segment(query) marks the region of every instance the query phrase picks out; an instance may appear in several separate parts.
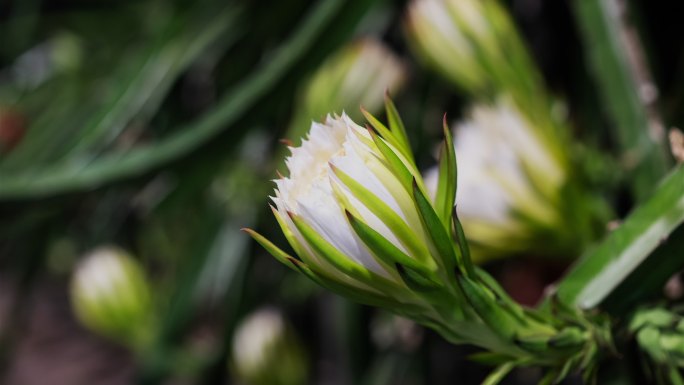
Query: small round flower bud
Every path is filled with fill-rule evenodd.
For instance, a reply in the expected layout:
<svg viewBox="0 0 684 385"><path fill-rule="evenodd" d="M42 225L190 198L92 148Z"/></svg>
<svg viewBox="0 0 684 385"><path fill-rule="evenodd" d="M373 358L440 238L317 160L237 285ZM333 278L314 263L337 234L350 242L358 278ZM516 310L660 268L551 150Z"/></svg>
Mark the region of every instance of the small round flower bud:
<svg viewBox="0 0 684 385"><path fill-rule="evenodd" d="M232 356L232 366L237 377L248 385L303 385L307 383L308 371L308 362L301 343L279 311L266 307L251 314L243 320L236 330L233 341Z"/></svg>
<svg viewBox="0 0 684 385"><path fill-rule="evenodd" d="M530 86L537 87L538 74L510 17L497 1L465 0L413 0L409 7L406 23L409 41L418 58L427 66L433 69L463 91L478 96L492 92L496 94L503 90L510 92L521 91L530 93Z"/></svg>
<svg viewBox="0 0 684 385"><path fill-rule="evenodd" d="M293 120L287 135L294 140L303 137L312 120L320 120L331 111L339 113L346 110L353 119L360 119L359 106L363 106L368 112L375 113L381 110L384 104L384 95L386 91L397 92L403 85L407 76L406 67L396 55L381 42L372 38L364 38L346 45L327 59L316 71L302 89Z"/></svg>
<svg viewBox="0 0 684 385"><path fill-rule="evenodd" d="M151 295L143 270L136 260L121 250L111 247L102 247L91 252L78 266L72 278L71 291L72 305L79 320L88 328L95 332L118 341L133 348L138 348L149 336L151 318Z"/></svg>

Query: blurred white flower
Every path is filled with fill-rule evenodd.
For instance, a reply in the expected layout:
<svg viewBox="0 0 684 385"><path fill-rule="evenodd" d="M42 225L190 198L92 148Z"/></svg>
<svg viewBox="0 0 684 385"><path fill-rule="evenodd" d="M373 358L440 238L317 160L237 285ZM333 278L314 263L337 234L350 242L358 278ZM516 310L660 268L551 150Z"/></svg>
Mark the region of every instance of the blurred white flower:
<svg viewBox="0 0 684 385"><path fill-rule="evenodd" d="M143 272L137 261L118 249L111 247L102 247L91 252L80 264L77 268L72 279L71 290L72 305L77 316L84 325L96 332L117 340L132 347L138 347L149 336L145 335L149 330L151 318L151 300L150 291Z"/></svg>
<svg viewBox="0 0 684 385"><path fill-rule="evenodd" d="M411 3L408 11L407 24L410 39L420 59L449 79L467 89L478 89L484 86L486 79L486 74L483 67L479 64L476 55L476 49L472 45L468 37L450 14L448 7L449 2L441 0L416 0ZM465 0L466 4L472 0ZM477 16L474 20L481 18Z"/></svg>
<svg viewBox="0 0 684 385"><path fill-rule="evenodd" d="M408 8L406 26L409 41L417 57L426 65L439 73L452 83L464 91L479 97L488 93L496 94L500 91L513 92L520 90L526 93L538 86L537 80L538 74L510 17L503 7L496 1L466 0L412 0Z"/></svg>
<svg viewBox="0 0 684 385"><path fill-rule="evenodd" d="M346 111L353 119L362 118L358 108L362 106L369 112L376 113L383 107L385 91L397 92L403 85L407 76L406 67L396 55L380 41L372 38L364 38L348 44L332 55L320 66L301 90L300 96L288 134L289 138L298 139L304 136L312 120L320 120L331 111L339 113Z"/></svg>
<svg viewBox="0 0 684 385"><path fill-rule="evenodd" d="M459 215L467 235L481 256L493 256L524 251L542 250L554 241L550 238L540 244L539 234L551 232L567 232L563 225L560 209L560 193L568 177L563 164L540 138L537 131L509 100L501 98L495 106L479 105L472 109L467 119L457 124L454 137L454 142L458 164L457 206ZM437 182L437 170L430 170L426 175L426 184L433 193Z"/></svg>
<svg viewBox="0 0 684 385"><path fill-rule="evenodd" d="M365 38L349 44L325 62L312 78L306 91L305 102L310 111L318 113L312 118L318 118L332 110L342 110L357 111L360 104L369 111L374 112L379 110L383 107L384 93L387 89L396 90L404 83L406 76L406 69L398 57L381 42L371 38Z"/></svg>
<svg viewBox="0 0 684 385"><path fill-rule="evenodd" d="M234 335L232 349L232 365L239 378L251 385L304 385L307 381L308 364L300 343L279 311L271 308L264 308L253 313L243 320L237 328Z"/></svg>

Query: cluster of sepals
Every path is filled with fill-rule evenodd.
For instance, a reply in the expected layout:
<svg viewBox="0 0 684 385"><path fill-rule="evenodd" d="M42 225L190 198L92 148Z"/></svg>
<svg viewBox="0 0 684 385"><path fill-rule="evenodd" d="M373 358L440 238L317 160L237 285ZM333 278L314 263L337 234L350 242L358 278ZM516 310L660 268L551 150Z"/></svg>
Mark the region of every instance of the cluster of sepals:
<svg viewBox="0 0 684 385"><path fill-rule="evenodd" d="M680 373L680 369L684 368L684 315L683 317L684 307L678 309L667 310L663 308L649 308L639 309L632 315L629 325L629 331L633 334L640 349L648 358L647 362L651 364L646 366L646 372L659 384L684 384L684 376Z"/></svg>
<svg viewBox="0 0 684 385"><path fill-rule="evenodd" d="M466 238L455 206L457 171L456 158L450 130L444 116L443 129L445 139L440 150L438 187L434 199L430 199L416 166L403 123L393 102L386 96L386 112L389 128L366 111L362 111L368 122L367 128L371 139L359 136L361 140L382 154L381 164L391 171L410 195L420 218L424 235L408 234L397 216L380 200L363 186L331 165L337 177L397 234L403 235L416 258L409 256L364 222L340 192L335 197L342 202L347 220L356 234L381 265L389 267L401 278L400 284L379 275L346 257L294 213L288 212L289 217L308 244L346 277L363 285L349 285L345 280L301 259L291 256L251 229L245 229L251 236L280 262L305 275L323 287L359 302L385 308L436 330L452 343L468 343L484 348L486 352L473 356L474 360L498 366L483 383L496 384L515 366L542 366L548 369L542 383L558 383L570 373L581 372L587 380L593 378L598 354L603 348L612 346L608 325L552 299L547 307L536 309L524 308L509 297L492 277L472 263ZM297 255L303 256L307 253L277 210L271 207L280 227Z"/></svg>

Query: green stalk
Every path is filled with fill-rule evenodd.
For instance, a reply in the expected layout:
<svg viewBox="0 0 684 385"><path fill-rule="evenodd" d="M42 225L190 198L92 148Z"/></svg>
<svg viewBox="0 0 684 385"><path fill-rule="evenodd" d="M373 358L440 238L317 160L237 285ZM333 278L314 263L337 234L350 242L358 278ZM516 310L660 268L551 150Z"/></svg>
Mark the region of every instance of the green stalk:
<svg viewBox="0 0 684 385"><path fill-rule="evenodd" d="M557 295L563 302L587 309L601 305L615 308L617 304L606 303L607 299L620 300L620 307L636 304L641 299L661 290L667 279L674 273L684 268L684 260L681 256L684 240L681 236L684 223L684 166L680 165L662 182L651 198L635 209L624 221L619 228L609 234L603 242L584 256L560 282L557 288ZM617 298L613 293L620 287L630 293L628 297ZM624 287L631 281L631 287Z"/></svg>
<svg viewBox="0 0 684 385"><path fill-rule="evenodd" d="M626 6L622 0L578 0L571 2L587 54L588 64L615 135L619 140L621 160L631 178L631 190L635 198L640 201L647 197L668 168L663 126L653 106L655 95L647 96L649 88L654 91L642 54L642 50L635 32L626 22L621 10Z"/></svg>
<svg viewBox="0 0 684 385"><path fill-rule="evenodd" d="M332 0L321 3L314 8L290 39L284 42L268 61L254 71L232 90L226 93L213 110L208 112L196 121L174 131L175 133L153 145L143 146L124 152L111 152L96 159L86 165L63 162L28 173L2 175L3 180L0 184L0 200L35 198L93 188L122 179L143 175L167 163L190 153L223 131L230 128L252 107L289 74L296 70L296 65L317 46L318 40L328 27L345 18L360 18L370 2L352 2L348 4ZM349 20L349 23L340 23L343 27L337 27L342 31L330 32L331 36L337 33L350 33L348 26L353 25L359 20Z"/></svg>

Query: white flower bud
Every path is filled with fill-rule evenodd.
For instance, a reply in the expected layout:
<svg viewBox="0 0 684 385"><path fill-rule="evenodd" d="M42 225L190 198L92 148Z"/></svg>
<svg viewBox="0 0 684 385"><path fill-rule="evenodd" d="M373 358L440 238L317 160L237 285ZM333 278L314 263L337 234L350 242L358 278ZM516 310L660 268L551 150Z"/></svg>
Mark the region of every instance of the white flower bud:
<svg viewBox="0 0 684 385"><path fill-rule="evenodd" d="M451 16L447 7L447 2L440 0L416 0L411 3L409 10L407 24L410 38L420 58L430 66L447 78L467 89L479 89L485 86L486 80L486 74L477 59L475 49L462 29Z"/></svg>
<svg viewBox="0 0 684 385"><path fill-rule="evenodd" d="M415 234L422 234L421 224L410 197L397 179L382 163L383 155L373 148L370 133L346 116L338 117L328 116L324 124L313 123L308 137L299 148L292 148L292 155L286 161L291 176L277 180L276 196L272 198L278 213L305 252L301 257L306 258L308 263L332 275L338 275L328 259L315 250L302 235L289 216L294 215L298 217L352 262L359 265L380 276L400 285L401 279L378 261L354 232L345 214L345 210L357 212L361 219L403 252L410 253L409 249L401 242L396 234L373 211L372 203L355 194L350 187L341 179L341 175L346 175L362 186L377 199L386 204L388 209L401 220L401 224Z"/></svg>
<svg viewBox="0 0 684 385"><path fill-rule="evenodd" d="M321 285L359 302L390 308L397 313L415 315L436 302L440 307L449 295L448 286L455 291L454 268L472 273L472 267L463 255L465 245L457 247L451 236L453 202L456 180L456 163L451 146L445 146L439 197L433 205L427 195L427 190L415 165L403 124L393 103L386 99L389 128L364 111L370 125L366 130L346 116L328 116L324 124L313 123L309 134L300 147L292 148L292 155L285 160L290 174L276 181L273 212L284 234L298 257L292 257L253 230L244 229L258 242L281 262L302 273ZM428 323L442 316L429 309L419 317ZM463 315L459 309L449 309L447 318L460 319ZM444 135L452 138L447 128Z"/></svg>
<svg viewBox="0 0 684 385"><path fill-rule="evenodd" d="M406 67L396 55L381 42L372 38L364 38L346 45L327 59L316 71L311 78L303 87L288 134L288 138L297 139L304 136L311 120L320 120L331 111L339 113L346 110L354 119L361 118L358 106L363 106L368 112L375 113L382 109L384 101L383 97L386 91L397 92L403 85L407 76Z"/></svg>
<svg viewBox="0 0 684 385"><path fill-rule="evenodd" d="M307 383L308 364L302 346L280 312L270 308L265 308L251 314L243 320L236 330L233 341L232 350L232 365L238 377L250 385L302 385Z"/></svg>
<svg viewBox="0 0 684 385"><path fill-rule="evenodd" d="M501 91L511 92L519 89L524 92L530 93L530 86L536 86L538 75L508 13L494 0L414 0L410 3L406 23L409 40L418 58L465 92L476 94Z"/></svg>
<svg viewBox="0 0 684 385"><path fill-rule="evenodd" d="M81 322L93 331L117 340L132 347L138 347L148 336L151 318L151 305L150 292L142 269L136 261L121 250L109 247L95 249L81 262L74 274L71 286L72 303L75 313Z"/></svg>

